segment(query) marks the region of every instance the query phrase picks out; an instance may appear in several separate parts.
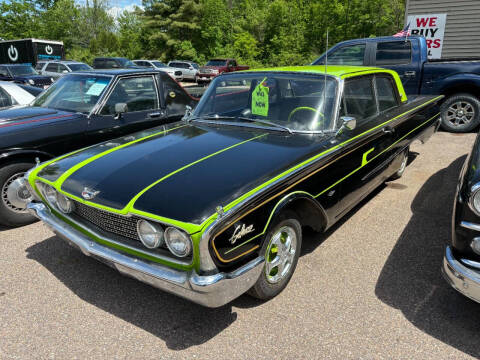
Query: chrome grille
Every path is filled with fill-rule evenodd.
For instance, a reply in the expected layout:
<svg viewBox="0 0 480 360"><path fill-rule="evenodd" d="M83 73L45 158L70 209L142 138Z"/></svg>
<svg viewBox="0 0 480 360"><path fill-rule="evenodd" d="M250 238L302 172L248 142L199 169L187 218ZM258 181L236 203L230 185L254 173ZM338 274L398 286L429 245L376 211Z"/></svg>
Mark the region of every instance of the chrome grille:
<svg viewBox="0 0 480 360"><path fill-rule="evenodd" d="M103 210L88 206L74 200L75 206L74 214L78 217L91 223L100 229L104 231L134 240L140 241L137 231L137 222L140 218L133 216L124 216L108 212Z"/></svg>

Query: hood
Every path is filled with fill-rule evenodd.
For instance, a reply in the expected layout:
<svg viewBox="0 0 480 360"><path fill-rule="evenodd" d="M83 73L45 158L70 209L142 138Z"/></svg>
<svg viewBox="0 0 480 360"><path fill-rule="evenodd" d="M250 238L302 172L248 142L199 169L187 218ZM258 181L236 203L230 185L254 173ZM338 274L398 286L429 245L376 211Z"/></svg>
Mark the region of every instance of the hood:
<svg viewBox="0 0 480 360"><path fill-rule="evenodd" d="M165 133L161 129L151 130L147 137L134 140L128 137L92 147L57 161L41 170L38 175L59 185L63 191L81 199L85 186L98 193L90 202L117 210L132 209L188 223L199 224L214 213L217 206L224 206L245 193L331 145L326 137L321 138L296 134L292 135L255 128L176 123Z"/></svg>
<svg viewBox="0 0 480 360"><path fill-rule="evenodd" d="M19 106L0 111L0 134L10 130L14 131L24 126L33 124L44 125L62 119L62 120L70 118L75 114L70 112L55 110L56 109L37 107Z"/></svg>

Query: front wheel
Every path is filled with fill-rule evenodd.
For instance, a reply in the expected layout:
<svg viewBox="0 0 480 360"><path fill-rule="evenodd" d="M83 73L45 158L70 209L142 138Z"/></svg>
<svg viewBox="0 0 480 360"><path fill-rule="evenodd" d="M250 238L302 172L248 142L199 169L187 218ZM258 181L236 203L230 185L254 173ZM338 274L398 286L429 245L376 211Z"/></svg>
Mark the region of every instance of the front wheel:
<svg viewBox="0 0 480 360"><path fill-rule="evenodd" d="M301 249L302 241L302 229L295 213L288 211L281 215L276 223L268 233L263 246L262 251L265 257L265 261L262 273L256 283L248 292L252 296L264 300L270 299L278 295L287 285L291 278L296 267Z"/></svg>
<svg viewBox="0 0 480 360"><path fill-rule="evenodd" d="M450 132L462 133L463 132L468 132L477 127L480 123L480 102L476 97L469 94L456 94L446 99L440 107L441 115L441 124L442 128Z"/></svg>
<svg viewBox="0 0 480 360"><path fill-rule="evenodd" d="M35 217L28 213L26 209L26 205L31 199L31 195L24 182L23 177L26 171L27 171L34 166L34 164L28 163L15 163L0 168L0 225L11 227L21 226L31 223L36 220Z"/></svg>

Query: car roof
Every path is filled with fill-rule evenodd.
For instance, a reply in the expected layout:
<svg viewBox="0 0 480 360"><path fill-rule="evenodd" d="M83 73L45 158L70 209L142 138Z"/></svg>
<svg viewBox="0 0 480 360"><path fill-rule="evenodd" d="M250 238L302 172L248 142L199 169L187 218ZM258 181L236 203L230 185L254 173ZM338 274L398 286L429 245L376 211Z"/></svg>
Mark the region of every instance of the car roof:
<svg viewBox="0 0 480 360"><path fill-rule="evenodd" d="M130 60L124 57L97 57L95 58L94 59L94 60L107 59L121 59Z"/></svg>
<svg viewBox="0 0 480 360"><path fill-rule="evenodd" d="M158 74L156 73L161 73L161 71L149 69L148 68L142 69L143 68L140 68L136 69L99 69L87 71L83 71L77 73L75 72L71 74L92 75L106 75L115 76L120 75L141 74L148 73L152 74L153 73Z"/></svg>
<svg viewBox="0 0 480 360"><path fill-rule="evenodd" d="M19 66L31 66L31 64L29 63L24 63L20 64L0 64L0 66L16 67Z"/></svg>
<svg viewBox="0 0 480 360"><path fill-rule="evenodd" d="M347 75L369 72L393 72L387 69L374 67L354 66L328 65L326 72L325 69L326 69L325 65L309 65L307 66L294 66L276 67L260 69L255 69L243 71L241 72L263 72L261 71L270 72L299 72L308 73L325 74L337 77L344 77Z"/></svg>

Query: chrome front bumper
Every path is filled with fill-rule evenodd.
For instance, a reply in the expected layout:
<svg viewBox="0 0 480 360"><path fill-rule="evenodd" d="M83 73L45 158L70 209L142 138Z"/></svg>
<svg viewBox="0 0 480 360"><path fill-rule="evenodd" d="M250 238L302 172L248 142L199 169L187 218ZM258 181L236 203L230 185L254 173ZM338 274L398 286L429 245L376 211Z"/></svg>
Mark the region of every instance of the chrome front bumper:
<svg viewBox="0 0 480 360"><path fill-rule="evenodd" d="M50 229L60 237L81 250L85 254L106 263L123 274L129 276L160 289L208 307L219 307L238 297L252 287L259 277L263 267L264 258L258 257L233 272L227 273L222 272L207 276L198 275L194 270L184 271L173 269L166 266L121 253L108 247L98 244L86 235L54 216L49 209L43 203L31 202L27 206L30 212L45 223Z"/></svg>
<svg viewBox="0 0 480 360"><path fill-rule="evenodd" d="M442 271L444 277L449 284L455 289L467 297L477 302L480 302L480 270L475 270L464 265L461 261L457 260L453 254L451 247L447 246L444 257Z"/></svg>

